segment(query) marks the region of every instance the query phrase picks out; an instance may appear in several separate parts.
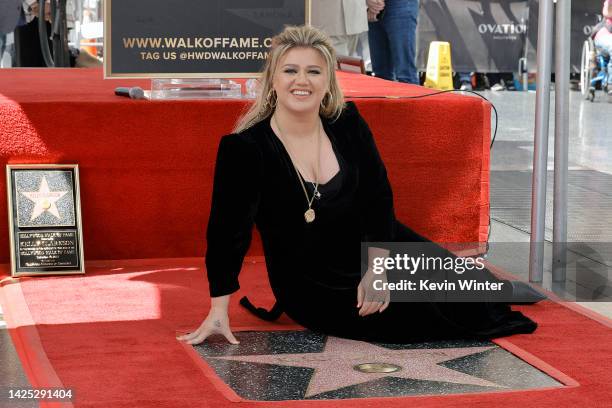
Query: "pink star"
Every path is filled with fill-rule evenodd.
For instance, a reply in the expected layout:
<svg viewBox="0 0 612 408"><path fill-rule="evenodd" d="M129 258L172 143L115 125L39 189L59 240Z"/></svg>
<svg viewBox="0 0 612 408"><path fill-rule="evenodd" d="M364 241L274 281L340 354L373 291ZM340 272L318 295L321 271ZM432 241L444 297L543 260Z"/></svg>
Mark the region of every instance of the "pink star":
<svg viewBox="0 0 612 408"><path fill-rule="evenodd" d="M35 203L34 208L32 212L30 221L32 221L45 212L48 212L59 219L61 218L56 205L56 202L65 195L68 191L58 191L54 192L50 191L46 178L43 176L40 186L38 191L32 192L22 192L20 193Z"/></svg>
<svg viewBox="0 0 612 408"><path fill-rule="evenodd" d="M369 343L339 338L330 336L327 340L323 351L319 353L257 355L214 357L225 360L310 368L315 369L304 397L307 397L353 385L388 377L433 381L442 381L451 383L503 388L507 387L439 365L439 363L465 356L486 351L494 348L494 346L456 348L392 350ZM364 363L383 363L401 366L401 370L391 373L366 373L355 370L354 366Z"/></svg>

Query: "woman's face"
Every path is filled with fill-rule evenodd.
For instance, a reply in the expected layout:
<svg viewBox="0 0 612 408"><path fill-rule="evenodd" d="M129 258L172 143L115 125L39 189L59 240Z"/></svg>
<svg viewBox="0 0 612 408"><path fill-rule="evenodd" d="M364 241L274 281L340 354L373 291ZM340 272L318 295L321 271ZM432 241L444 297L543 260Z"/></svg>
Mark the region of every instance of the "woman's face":
<svg viewBox="0 0 612 408"><path fill-rule="evenodd" d="M290 49L280 60L274 76L272 85L277 95L277 108L285 109L295 113L307 113L318 112L322 100L327 92L329 79L325 59L316 49L303 47Z"/></svg>

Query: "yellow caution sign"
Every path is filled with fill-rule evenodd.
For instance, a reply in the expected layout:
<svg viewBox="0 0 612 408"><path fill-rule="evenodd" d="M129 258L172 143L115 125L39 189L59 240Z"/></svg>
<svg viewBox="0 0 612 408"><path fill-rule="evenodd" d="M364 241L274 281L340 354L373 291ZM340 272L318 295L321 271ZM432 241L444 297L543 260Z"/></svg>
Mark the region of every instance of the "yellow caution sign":
<svg viewBox="0 0 612 408"><path fill-rule="evenodd" d="M428 56L426 76L424 86L430 88L442 90L449 90L453 89L451 54L450 43L446 42L434 41L430 43Z"/></svg>

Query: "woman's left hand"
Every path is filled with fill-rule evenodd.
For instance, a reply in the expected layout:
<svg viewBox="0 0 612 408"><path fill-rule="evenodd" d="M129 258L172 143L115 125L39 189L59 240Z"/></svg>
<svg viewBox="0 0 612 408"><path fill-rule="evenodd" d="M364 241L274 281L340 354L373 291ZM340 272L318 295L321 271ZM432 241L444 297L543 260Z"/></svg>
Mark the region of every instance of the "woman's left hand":
<svg viewBox="0 0 612 408"><path fill-rule="evenodd" d="M374 282L380 279L383 283L387 283L386 273L380 274L374 274L372 270L368 269L359 284L357 290L357 308L359 308L359 315L363 317L377 312L382 313L389 306L390 300L390 292L385 285L385 290L378 290L374 289Z"/></svg>

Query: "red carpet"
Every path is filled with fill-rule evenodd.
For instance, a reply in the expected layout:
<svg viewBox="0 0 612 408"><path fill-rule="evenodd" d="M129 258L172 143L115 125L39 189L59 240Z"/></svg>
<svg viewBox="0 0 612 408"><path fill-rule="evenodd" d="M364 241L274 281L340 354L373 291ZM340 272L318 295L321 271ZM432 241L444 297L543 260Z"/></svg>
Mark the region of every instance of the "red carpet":
<svg viewBox="0 0 612 408"><path fill-rule="evenodd" d="M176 259L90 262L87 276L36 278L24 278L17 284L6 279L0 293L12 336L34 386L62 385L73 388L77 396L74 407L228 407L233 405L214 385L175 338L176 331L191 329L199 324L209 306L206 282L201 259ZM609 407L612 396L609 380L612 363L612 328L559 304L547 301L540 304L519 308L540 324L535 334L513 336L504 340L521 352L527 352L578 382L578 386L557 389L444 396L377 399L263 403L243 402L240 406L277 407L427 407ZM241 279L242 293L248 293L257 304L269 305L272 301L261 259L251 259L245 265ZM295 327L285 317L276 324L265 323L253 317L237 305L239 294L232 298L231 319L233 327L265 329ZM1 273L7 274L6 264Z"/></svg>
<svg viewBox="0 0 612 408"><path fill-rule="evenodd" d="M210 204L212 173L219 138L228 131L246 103L241 100L176 101L136 101L115 96L113 91L116 86L138 85L148 88L145 80L102 80L101 70L52 69L2 69L0 73L0 166L10 163L76 163L80 164L85 259L166 258L204 256L204 235ZM484 242L488 231L490 107L478 98L447 94L423 99L357 99L356 103L373 130L394 187L397 216L418 232L438 242ZM348 96L408 96L432 92L423 88L386 81L361 75L340 73L341 84ZM0 236L0 262L8 262L9 248L7 233ZM260 242L256 238L250 255L262 255ZM0 230L7 231L7 217L0 217ZM0 200L0 214L6 214L6 200ZM5 194L5 181L0 186L0 195Z"/></svg>

